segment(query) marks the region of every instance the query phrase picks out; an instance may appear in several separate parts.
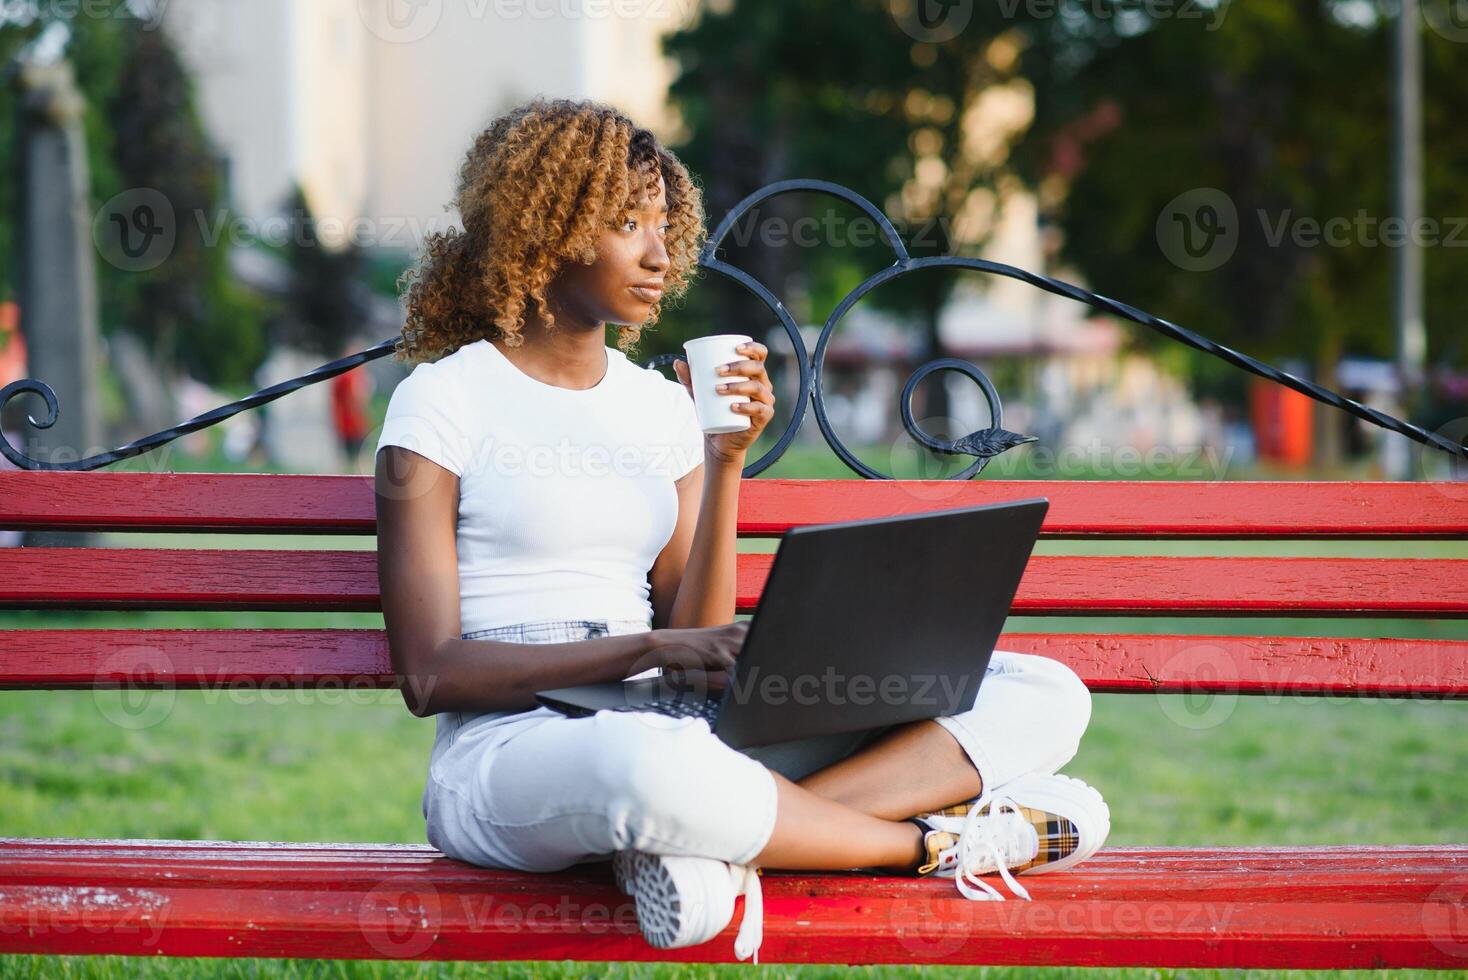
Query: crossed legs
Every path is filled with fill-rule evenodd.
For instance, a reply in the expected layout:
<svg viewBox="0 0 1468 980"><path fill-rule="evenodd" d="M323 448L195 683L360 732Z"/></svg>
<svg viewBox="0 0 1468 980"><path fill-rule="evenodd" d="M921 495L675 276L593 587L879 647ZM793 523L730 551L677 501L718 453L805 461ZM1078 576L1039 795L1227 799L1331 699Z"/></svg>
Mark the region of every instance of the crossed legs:
<svg viewBox="0 0 1468 980"><path fill-rule="evenodd" d="M867 867L899 872L911 869L922 859L921 832L906 817L974 797L981 792L982 782L976 769L952 735L932 721L921 721L897 726L857 752L796 782L776 773L777 817L773 833L754 863L775 868L832 869Z"/></svg>
<svg viewBox="0 0 1468 980"><path fill-rule="evenodd" d="M1055 772L1073 756L1090 716L1089 694L1074 673L1056 661L997 650L973 710L897 726L874 737L850 740L842 750L804 755L806 747L791 743L767 747L768 753L732 751L702 726L655 714L600 712L589 718L549 717L486 752L470 741L452 747L431 770L424 797L429 842L452 857L486 866L548 871L621 850L702 856L778 869L838 870L852 868L910 869L919 861L919 830L905 818L970 798L1028 772Z"/></svg>
<svg viewBox="0 0 1468 980"><path fill-rule="evenodd" d="M1091 714L1090 694L1074 672L1057 660L996 650L974 708L958 715L896 726L856 751L793 782L776 774L778 807L774 831L755 863L775 867L912 867L920 839L908 817L977 797L988 784L996 787L1027 772L1055 772L1074 756ZM907 841L908 855L901 863L886 858L866 864L831 858L834 863L808 864L812 853L841 845L863 847L857 842Z"/></svg>

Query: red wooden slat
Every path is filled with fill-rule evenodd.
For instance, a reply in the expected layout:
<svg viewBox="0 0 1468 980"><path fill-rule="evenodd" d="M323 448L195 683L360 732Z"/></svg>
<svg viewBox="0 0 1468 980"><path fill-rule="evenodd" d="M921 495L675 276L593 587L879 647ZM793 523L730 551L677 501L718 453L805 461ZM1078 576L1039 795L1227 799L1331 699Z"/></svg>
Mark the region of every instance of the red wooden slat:
<svg viewBox="0 0 1468 980"><path fill-rule="evenodd" d="M1447 482L1103 481L966 481L760 480L746 480L741 489L740 532L747 535L779 534L793 526L953 508L1044 495L1052 502L1042 534L1059 537L1468 537L1468 484ZM375 523L372 477L351 475L138 473L126 472L57 473L0 471L0 527L183 530L251 532L372 533Z"/></svg>
<svg viewBox="0 0 1468 980"><path fill-rule="evenodd" d="M1003 633L997 648L1051 657L1070 665L1095 693L1191 693L1468 698L1468 641L1403 639L1354 639L1322 637L1016 633ZM269 689L280 686L341 690L390 689L394 682L385 632L369 629L173 630L87 630L20 630L0 632L0 689L88 689L96 687Z"/></svg>
<svg viewBox="0 0 1468 980"><path fill-rule="evenodd" d="M1004 633L996 648L1049 657L1068 664L1095 693L1184 693L1468 698L1468 641L1370 638L1116 634Z"/></svg>
<svg viewBox="0 0 1468 980"><path fill-rule="evenodd" d="M375 629L30 629L0 631L0 689L84 689L121 686L144 688L209 689L223 684L258 689L278 684L307 688L392 688L394 680L385 630Z"/></svg>
<svg viewBox="0 0 1468 980"><path fill-rule="evenodd" d="M0 552L0 607L89 609L100 608L285 610L308 611L374 611L380 609L375 551L328 551L47 548L21 548Z"/></svg>
<svg viewBox="0 0 1468 980"><path fill-rule="evenodd" d="M1012 608L1014 614L1426 616L1451 618L1468 614L1468 559L1034 556L1030 561ZM0 551L0 607L47 608L261 609L346 611L378 609L376 555L370 551L313 551L26 548ZM748 553L738 555L736 607L741 611L753 611L774 556Z"/></svg>
<svg viewBox="0 0 1468 980"><path fill-rule="evenodd" d="M1051 501L1041 534L1054 537L1120 536L1125 537L1468 537L1468 483L1331 482L1069 481L843 481L758 479L742 484L739 527L744 534L779 534L794 526L948 509L1042 496Z"/></svg>
<svg viewBox="0 0 1468 980"><path fill-rule="evenodd" d="M1468 846L1186 849L1158 848L1106 849L1071 873L1025 879L1034 901L972 902L959 896L949 880L870 875L766 872L763 962L1144 965L1167 967L1462 967L1468 946L1461 919L1468 877ZM631 902L614 888L606 864L586 864L550 876L497 871L453 861L426 846L0 839L0 952L401 959L730 961L737 920L707 944L667 952L651 948L638 934Z"/></svg>
<svg viewBox="0 0 1468 980"><path fill-rule="evenodd" d="M375 503L372 477L355 475L162 473L110 471L78 472L28 472L0 471L0 527L63 530L227 531L233 533L374 533Z"/></svg>
<svg viewBox="0 0 1468 980"><path fill-rule="evenodd" d="M1036 556L1030 559L1010 611L1018 615L1277 615L1458 617L1468 613L1468 559L1192 557L1108 556ZM752 612L765 585L774 555L739 554L735 601L740 612Z"/></svg>

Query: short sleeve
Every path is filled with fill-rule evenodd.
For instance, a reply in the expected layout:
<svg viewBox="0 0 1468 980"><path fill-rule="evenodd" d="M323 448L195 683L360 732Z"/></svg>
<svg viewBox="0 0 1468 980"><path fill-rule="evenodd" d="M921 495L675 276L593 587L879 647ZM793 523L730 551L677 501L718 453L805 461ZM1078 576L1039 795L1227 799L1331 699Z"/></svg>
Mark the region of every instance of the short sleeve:
<svg viewBox="0 0 1468 980"><path fill-rule="evenodd" d="M433 365L425 363L417 365L392 391L377 446L378 452L386 445L398 446L423 456L459 477L464 477L470 457L469 436L465 429L466 416L459 408L460 401L455 388L430 370Z"/></svg>
<svg viewBox="0 0 1468 980"><path fill-rule="evenodd" d="M693 398L681 382L675 382L675 408L672 415L675 425L675 431L671 442L677 454L674 470L676 481L689 473L704 461L704 434L699 424Z"/></svg>

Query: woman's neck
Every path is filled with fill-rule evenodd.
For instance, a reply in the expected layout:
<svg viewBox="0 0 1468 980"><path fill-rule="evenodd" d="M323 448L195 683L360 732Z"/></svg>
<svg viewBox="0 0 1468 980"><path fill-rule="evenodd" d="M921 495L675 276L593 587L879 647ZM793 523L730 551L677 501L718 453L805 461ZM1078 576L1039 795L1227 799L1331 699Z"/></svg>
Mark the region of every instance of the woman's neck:
<svg viewBox="0 0 1468 980"><path fill-rule="evenodd" d="M522 344L512 349L499 340L491 340L504 356L518 368L537 380L547 384L573 389L588 389L598 384L609 368L604 323L578 324L558 315L556 326L548 330L540 319L528 317L521 332Z"/></svg>

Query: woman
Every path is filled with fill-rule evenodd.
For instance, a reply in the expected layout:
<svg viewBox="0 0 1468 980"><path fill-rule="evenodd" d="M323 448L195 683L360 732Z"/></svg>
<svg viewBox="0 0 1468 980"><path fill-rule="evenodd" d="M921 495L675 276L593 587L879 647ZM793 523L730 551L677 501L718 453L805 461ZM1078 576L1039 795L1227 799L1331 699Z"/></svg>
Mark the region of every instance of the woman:
<svg viewBox="0 0 1468 980"><path fill-rule="evenodd" d="M428 238L419 268L406 274L408 314L398 355L417 364L391 397L376 460L379 576L391 656L409 709L438 726L422 802L428 841L451 857L485 866L547 872L608 857L650 943L663 949L703 942L728 925L738 891L748 898L735 952L745 959L761 939L756 868L874 870L951 877L970 898L1001 898L979 875L995 871L1022 897L1013 875L1062 870L1093 854L1109 831L1109 812L1096 790L1055 772L1073 756L1090 715L1089 694L1071 670L1051 659L996 651L971 712L877 730L734 750L713 736L705 720L610 710L575 719L537 705L538 690L623 679L676 667L715 687L723 683L748 626L735 620L736 503L747 452L774 415L764 344L749 343L726 369L728 391L749 395L747 431L705 436L695 418L686 363L677 362L678 383L636 364L625 352L687 286L705 235L700 193L680 161L616 110L600 104L537 100L497 119L476 140L461 170L456 200L465 228ZM618 325L618 347L606 346L606 324Z"/></svg>

